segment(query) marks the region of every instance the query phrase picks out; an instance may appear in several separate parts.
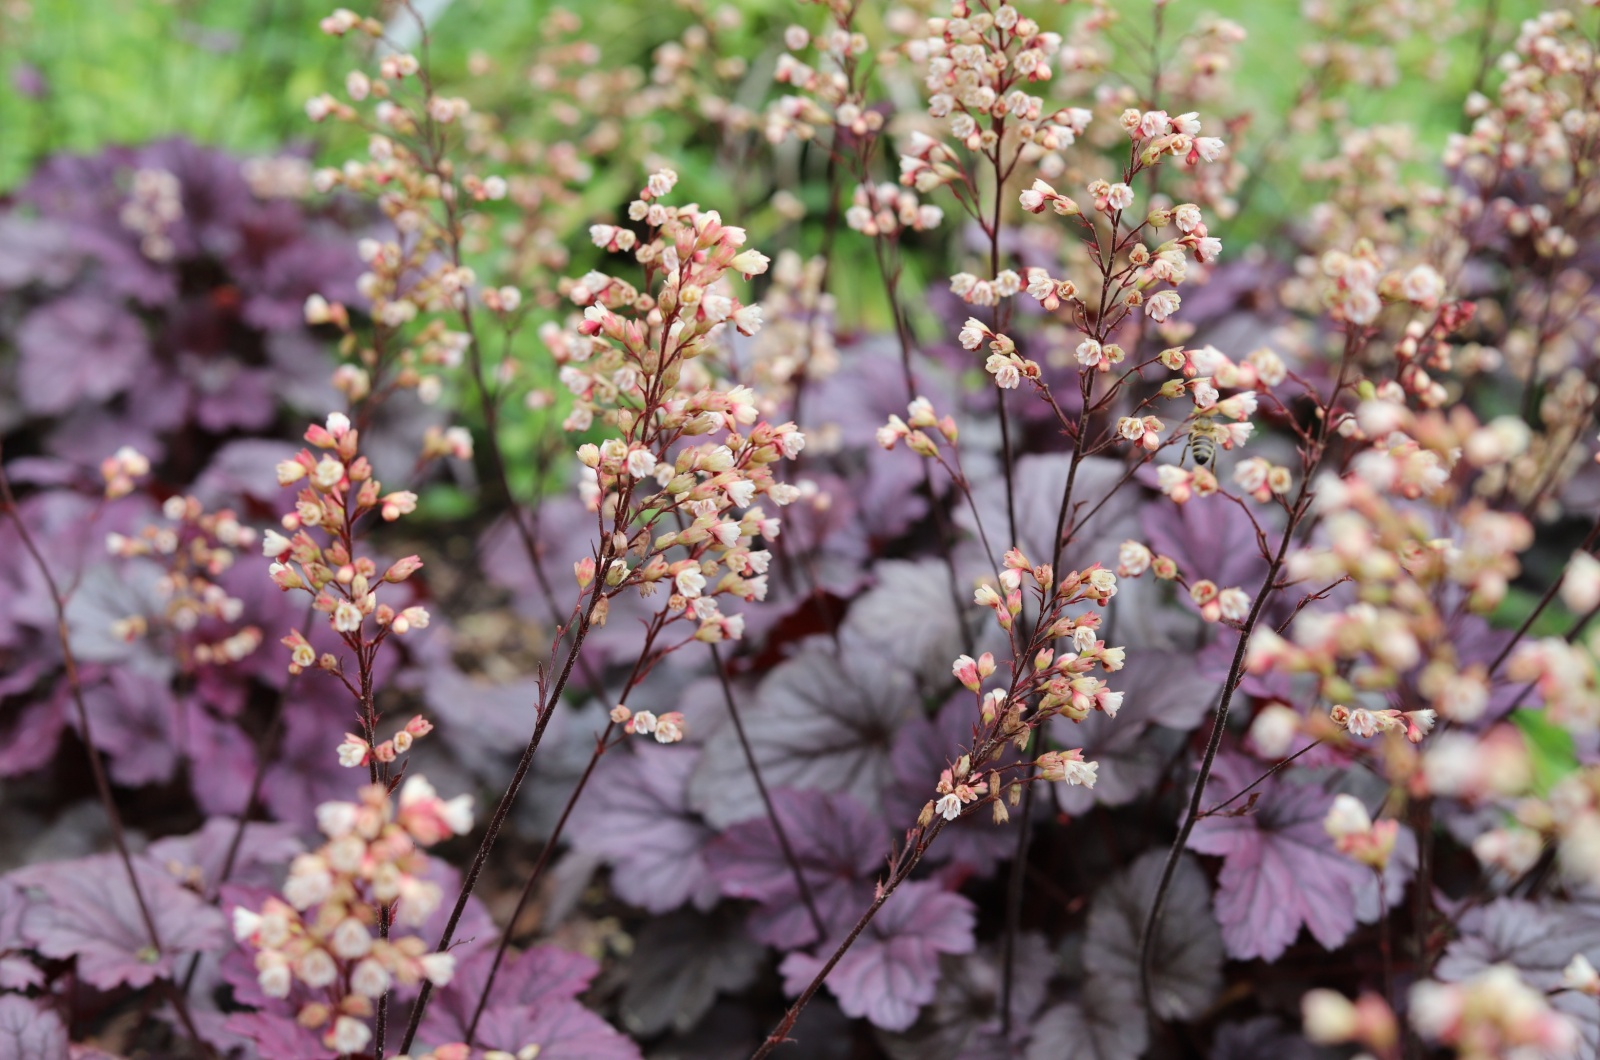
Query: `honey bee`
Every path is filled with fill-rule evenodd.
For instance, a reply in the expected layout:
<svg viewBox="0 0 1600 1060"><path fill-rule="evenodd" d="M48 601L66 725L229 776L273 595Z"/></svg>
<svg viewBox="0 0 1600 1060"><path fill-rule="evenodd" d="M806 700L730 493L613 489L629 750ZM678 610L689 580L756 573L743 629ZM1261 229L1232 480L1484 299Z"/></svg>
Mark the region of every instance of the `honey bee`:
<svg viewBox="0 0 1600 1060"><path fill-rule="evenodd" d="M1226 431L1216 423L1213 413L1202 413L1196 415L1189 427L1184 452L1185 457L1192 456L1195 466L1199 468L1215 469L1219 449L1223 447L1226 437Z"/></svg>

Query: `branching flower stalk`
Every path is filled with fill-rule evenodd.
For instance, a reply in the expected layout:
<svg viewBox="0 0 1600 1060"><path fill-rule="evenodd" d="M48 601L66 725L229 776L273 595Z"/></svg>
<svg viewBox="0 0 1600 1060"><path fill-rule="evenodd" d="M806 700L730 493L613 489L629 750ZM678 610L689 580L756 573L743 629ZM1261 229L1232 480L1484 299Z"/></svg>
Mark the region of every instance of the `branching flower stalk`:
<svg viewBox="0 0 1600 1060"><path fill-rule="evenodd" d="M1007 748L1027 749L1036 729L1053 716L1081 719L1098 710L1113 718L1121 705L1122 693L1111 691L1093 671L1114 672L1122 668L1123 649L1106 646L1098 636L1099 610L1117 593L1116 575L1098 566L1069 574L1058 583L1049 566L1031 566L1026 556L1014 548L1007 553L998 585L980 585L974 602L990 611L1011 646L1011 674L1007 687L983 691L984 681L996 672L995 659L987 653L977 659L962 655L953 664L952 673L973 696L978 717L973 745L941 774L934 799L929 800L897 851L891 854L886 875L877 883L874 900L845 935L751 1059L761 1060L784 1043L802 1011L841 959L921 861L947 822L988 807L998 823L1010 817L1007 807L1019 804L1024 786L1041 780L1093 787L1097 764L1084 760L1082 751L1046 752L1026 762L1001 762ZM1044 620L1029 632L1018 627L1017 618L1023 614L1024 582ZM1056 658L1050 643L1065 639L1079 649Z"/></svg>
<svg viewBox="0 0 1600 1060"><path fill-rule="evenodd" d="M722 614L718 597L757 600L765 595L768 552L751 548L754 537L775 538L780 523L752 505L759 492L781 506L794 500L799 491L774 479L769 465L800 453L805 439L794 426L758 423L753 393L743 386L724 393L697 359L729 325L750 334L761 326L759 308L740 305L724 278L731 271L752 275L766 270L766 256L742 249L744 231L723 225L717 213L663 203L677 176L665 170L652 176L631 209L648 233L641 241L630 229L598 225L590 234L599 245L632 256L644 268L644 289L596 272L569 288L569 297L585 311L576 332L557 345L562 377L575 399L568 429L585 431L598 417L619 434L600 445L584 443L577 454L587 474L583 490L596 516L599 548L575 570L582 597L573 617L577 627L557 675L543 694L536 728L475 855L438 948L448 948L461 913L564 689L589 629L605 621L611 599L628 590L648 596L664 585L669 587L665 625L691 627L674 649L694 639L713 644L742 636L743 617ZM424 987L401 1047L408 1050L430 994ZM696 441L721 430L726 442ZM662 521L676 519L680 529L661 532Z"/></svg>

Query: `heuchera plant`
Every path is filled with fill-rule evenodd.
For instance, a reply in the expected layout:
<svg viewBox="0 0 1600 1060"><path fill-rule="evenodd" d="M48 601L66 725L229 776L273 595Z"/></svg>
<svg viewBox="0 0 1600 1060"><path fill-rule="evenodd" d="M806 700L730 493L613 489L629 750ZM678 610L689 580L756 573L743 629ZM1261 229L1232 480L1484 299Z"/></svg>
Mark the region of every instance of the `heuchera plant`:
<svg viewBox="0 0 1600 1060"><path fill-rule="evenodd" d="M1443 1L1314 4L1303 76L1285 113L1251 113L1232 84L1247 29L1168 5L950 3L886 8L829 0L782 16L731 5L675 13L645 69L617 59L578 12L550 13L520 97L445 69L418 9L328 13L320 28L359 57L344 83L307 101L309 122L349 127L362 157L237 159L178 141L48 161L0 216L0 501L0 771L15 816L0 884L0 1055L605 1060L647 1056L1077 1057L1318 1055L1512 1057L1589 1055L1600 1041L1600 633L1595 261L1600 254L1600 66L1595 5L1557 5L1515 26ZM1479 35L1484 60L1446 143L1357 122L1351 99L1394 83L1399 40L1444 26Z"/></svg>

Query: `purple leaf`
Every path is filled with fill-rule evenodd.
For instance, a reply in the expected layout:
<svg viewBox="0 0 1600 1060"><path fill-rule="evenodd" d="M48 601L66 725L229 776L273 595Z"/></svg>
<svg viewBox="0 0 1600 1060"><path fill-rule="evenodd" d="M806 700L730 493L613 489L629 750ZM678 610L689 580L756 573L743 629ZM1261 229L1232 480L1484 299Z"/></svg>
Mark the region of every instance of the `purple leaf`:
<svg viewBox="0 0 1600 1060"><path fill-rule="evenodd" d="M1284 780L1282 772L1253 789L1261 793L1255 812L1234 817L1218 815L1199 820L1189 840L1190 849L1224 858L1214 907L1230 957L1275 960L1288 948L1304 925L1326 949L1341 945L1357 924L1357 902L1373 871L1337 852L1322 825L1333 797L1315 784L1298 784ZM1258 763L1241 755L1219 755L1203 802L1209 807L1243 789L1263 771Z"/></svg>
<svg viewBox="0 0 1600 1060"><path fill-rule="evenodd" d="M573 1000L584 992L600 968L588 957L552 946L543 945L506 957L496 977L489 1007L506 1008ZM434 1042L465 1041L467 1030L494 957L494 947L485 946L459 959L450 984L434 993L419 1030L424 1040Z"/></svg>
<svg viewBox="0 0 1600 1060"><path fill-rule="evenodd" d="M218 719L192 702L184 718L185 746L188 758L191 785L197 801L205 812L215 814L239 814L245 811L256 766L255 750L248 736L233 723Z"/></svg>
<svg viewBox="0 0 1600 1060"><path fill-rule="evenodd" d="M14 994L0 995L0 1054L10 1060L67 1060L69 1045L67 1031L57 1013L43 1002Z"/></svg>
<svg viewBox="0 0 1600 1060"><path fill-rule="evenodd" d="M828 934L844 932L872 900L874 877L887 851L887 838L882 823L850 796L810 791L779 790L772 793L775 810ZM734 824L708 846L705 859L724 896L758 902L750 920L751 934L758 940L786 950L817 942L817 935L770 819L762 817Z"/></svg>
<svg viewBox="0 0 1600 1060"><path fill-rule="evenodd" d="M879 649L885 656L900 660L919 677L924 686L940 691L950 685L950 665L962 651L965 635L958 612L952 603L951 574L941 560L908 561L884 560L871 569L878 584L852 602L843 628L865 645ZM957 598L970 598L970 591L962 592L958 586Z"/></svg>
<svg viewBox="0 0 1600 1060"><path fill-rule="evenodd" d="M205 893L215 893L221 882L221 869L239 824L230 817L216 816L207 819L199 830L188 835L163 838L151 844L145 852L148 858L164 867L174 878L197 885ZM304 849L294 828L284 824L251 822L246 824L228 881L237 884L271 885L278 869Z"/></svg>
<svg viewBox="0 0 1600 1060"><path fill-rule="evenodd" d="M17 385L24 404L33 414L60 414L80 402L104 402L134 383L148 354L148 339L139 320L115 303L88 296L68 296L48 303L30 313L17 329L16 340L19 356Z"/></svg>
<svg viewBox="0 0 1600 1060"><path fill-rule="evenodd" d="M873 648L845 635L836 654L829 646L814 644L773 670L764 680L754 703L744 700L740 711L754 755L768 788L814 789L851 794L871 811L880 808L880 788L889 775L889 749L898 728L921 710L908 674ZM690 785L691 802L719 828L762 812L759 796L732 725L724 721L711 737ZM725 706L715 707L725 720Z"/></svg>
<svg viewBox="0 0 1600 1060"><path fill-rule="evenodd" d="M0 714L0 761L0 776L12 776L30 772L46 764L55 754L65 722L62 701L66 693L64 688L57 693L23 706L6 707Z"/></svg>
<svg viewBox="0 0 1600 1060"><path fill-rule="evenodd" d="M1212 1002L1222 986L1221 967L1223 958L1220 933L1210 911L1211 895L1205 876L1193 858L1185 855L1178 863L1168 895L1166 909L1154 941L1150 997L1157 1017L1168 1021L1194 1018ZM1106 882L1095 894L1088 916L1084 961L1091 976L1119 980L1137 997L1140 992L1140 953L1145 921L1165 864L1165 851L1147 851L1131 867Z"/></svg>
<svg viewBox="0 0 1600 1060"><path fill-rule="evenodd" d="M971 902L961 895L946 892L933 882L921 881L903 884L889 899L828 976L826 984L848 1016L865 1017L877 1027L901 1032L915 1023L920 1007L933 1000L940 974L939 955L945 953L971 953L974 947L974 913ZM823 967L826 958L795 951L786 957L780 966L788 993L797 995Z"/></svg>
<svg viewBox="0 0 1600 1060"><path fill-rule="evenodd" d="M1202 672L1193 656L1130 648L1124 669L1105 677L1110 687L1124 693L1123 705L1114 719L1095 711L1078 724L1060 716L1048 723L1052 743L1064 748L1082 748L1087 759L1099 762L1096 785L1092 788L1059 785L1056 794L1064 811L1074 814L1086 813L1092 805L1120 806L1133 802L1157 782L1183 741L1178 734L1194 729L1215 704L1221 681Z"/></svg>
<svg viewBox="0 0 1600 1060"><path fill-rule="evenodd" d="M742 920L732 908L724 905L706 915L688 910L652 919L640 930L627 965L629 978L620 1000L620 1019L632 1034L650 1036L670 1028L685 1032L700 1022L720 994L736 992L752 984L760 970L766 949L748 936Z"/></svg>
<svg viewBox="0 0 1600 1060"><path fill-rule="evenodd" d="M225 1023L226 1031L253 1042L260 1056L274 1060L331 1060L339 1054L323 1045L318 1034L301 1026L293 1018L264 1012L230 1014Z"/></svg>
<svg viewBox="0 0 1600 1060"><path fill-rule="evenodd" d="M559 1000L523 1006L500 1006L486 1010L479 1024L477 1041L512 1053L531 1045L539 1045L538 1060L639 1060L641 1053L636 1045L609 1025L599 1016L574 1000Z"/></svg>
<svg viewBox="0 0 1600 1060"><path fill-rule="evenodd" d="M1074 483L1072 499L1079 523L1072 544L1063 551L1059 571L1081 569L1095 562L1114 567L1117 546L1123 539L1136 535L1133 519L1140 498L1132 483L1119 485L1126 471L1120 462L1091 456L1081 461ZM1016 462L1013 478L1016 507L1018 545L1034 564L1051 563L1060 508L1070 471L1071 457L1058 453L1024 456ZM991 572L1012 543L1007 541L1006 479L1000 474L985 477L974 489L974 500L994 555L984 556L976 532L976 523L968 506L957 508L956 522L973 536L973 554L980 560L975 565L979 571Z"/></svg>
<svg viewBox="0 0 1600 1060"><path fill-rule="evenodd" d="M70 246L70 228L56 221L40 218L27 218L14 213L0 214L0 244L6 247L7 253L0 257L0 291L12 291L33 284L49 288L59 287L69 283L82 261Z"/></svg>
<svg viewBox="0 0 1600 1060"><path fill-rule="evenodd" d="M688 902L707 910L717 901L717 887L706 865L704 847L713 834L686 806L688 782L698 756L691 748L640 744L632 750L611 751L599 766L585 796L577 805L569 832L576 850L601 856L613 866L612 887L620 899L652 912L666 913Z"/></svg>
<svg viewBox="0 0 1600 1060"><path fill-rule="evenodd" d="M1559 991L1564 967L1580 952L1592 962L1600 961L1600 918L1591 910L1568 904L1541 904L1504 897L1464 915L1460 923L1461 937L1448 946L1435 969L1438 979L1449 982L1468 980L1496 964L1511 963L1532 987L1546 991ZM1594 999L1578 992L1564 991L1552 994L1552 1006L1572 1017L1582 1032L1586 1044L1585 1055L1592 1055L1600 1039L1600 1016Z"/></svg>
<svg viewBox="0 0 1600 1060"><path fill-rule="evenodd" d="M354 710L346 692L323 674L306 674L295 688L292 699L284 707L285 730L281 746L273 759L262 788L263 800L275 818L294 824L309 826L314 822L314 808L322 802L350 798L350 773L339 766L330 751L338 745L344 732L355 724Z"/></svg>
<svg viewBox="0 0 1600 1060"><path fill-rule="evenodd" d="M176 954L209 951L222 945L226 938L222 916L193 892L178 885L163 869L143 856L133 859L138 882L163 947L159 954L154 949L124 868L118 856L105 854L74 861L40 864L19 870L8 877L30 893L30 903L23 917L21 932L32 947L48 957L62 958L76 957L78 974L91 985L105 990L120 985L140 987L173 974Z"/></svg>
<svg viewBox="0 0 1600 1060"><path fill-rule="evenodd" d="M106 682L84 692L84 705L89 717L93 743L110 757L109 770L117 784L133 787L170 780L177 766L180 754L177 709L166 680L121 666L111 671Z"/></svg>
<svg viewBox="0 0 1600 1060"><path fill-rule="evenodd" d="M1211 579L1219 588L1240 587L1253 594L1260 587L1267 568L1250 517L1237 505L1222 496L1215 496L1180 505L1162 499L1145 505L1141 520L1146 541L1153 551L1172 557L1190 584L1201 579ZM1194 607L1187 594L1178 594L1185 607ZM1262 527L1270 533L1273 527L1264 522ZM1257 507L1264 516L1268 509Z"/></svg>

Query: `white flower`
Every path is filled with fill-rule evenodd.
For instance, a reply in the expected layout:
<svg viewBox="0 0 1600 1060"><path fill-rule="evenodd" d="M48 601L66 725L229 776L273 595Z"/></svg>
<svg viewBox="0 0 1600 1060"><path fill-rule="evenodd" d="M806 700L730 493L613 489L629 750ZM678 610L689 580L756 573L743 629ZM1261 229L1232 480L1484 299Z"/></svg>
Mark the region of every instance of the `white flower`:
<svg viewBox="0 0 1600 1060"><path fill-rule="evenodd" d="M976 350L982 343L988 332L984 326L974 318L969 318L958 335L959 342L966 350Z"/></svg>
<svg viewBox="0 0 1600 1060"><path fill-rule="evenodd" d="M289 550L292 546L290 539L270 528L264 531L262 541L262 555L268 558L276 558Z"/></svg>
<svg viewBox="0 0 1600 1060"><path fill-rule="evenodd" d="M1560 587L1561 598L1570 610L1579 615L1584 615L1600 606L1600 561L1586 551L1579 550L1573 554Z"/></svg>
<svg viewBox="0 0 1600 1060"><path fill-rule="evenodd" d="M938 801L936 807L938 813L946 820L954 820L960 815L962 808L962 802L958 795L951 793L942 796Z"/></svg>
<svg viewBox="0 0 1600 1060"><path fill-rule="evenodd" d="M1330 837L1337 839L1349 836L1364 835L1372 830L1372 821L1363 803L1356 797L1347 793L1341 793L1335 797L1324 820L1324 829Z"/></svg>
<svg viewBox="0 0 1600 1060"><path fill-rule="evenodd" d="M1136 577L1148 570L1152 560L1152 554L1148 547L1137 541L1128 540L1119 545L1117 575L1125 577Z"/></svg>
<svg viewBox="0 0 1600 1060"><path fill-rule="evenodd" d="M1008 355L997 353L989 355L985 366L987 371L995 377L996 385L1002 389L1014 389L1019 386L1021 377L1020 371L1014 359Z"/></svg>
<svg viewBox="0 0 1600 1060"><path fill-rule="evenodd" d="M1580 991L1595 996L1600 995L1600 975L1584 954L1577 953L1562 972L1562 985L1567 989Z"/></svg>
<svg viewBox="0 0 1600 1060"><path fill-rule="evenodd" d="M1223 589L1219 594L1217 600L1223 618L1236 622L1243 621L1248 614L1251 603L1250 596L1238 587Z"/></svg>
<svg viewBox="0 0 1600 1060"><path fill-rule="evenodd" d="M339 744L337 750L338 759L341 766L348 768L354 768L362 765L366 762L368 751L368 746L365 740L351 734L346 734L344 741ZM326 807L318 807L319 819L322 811ZM325 804L325 806L344 805L350 804Z"/></svg>
<svg viewBox="0 0 1600 1060"><path fill-rule="evenodd" d="M281 954L275 953L263 952L257 955L258 983L263 993L268 997L279 998L287 997L291 987L292 979L288 964Z"/></svg>
<svg viewBox="0 0 1600 1060"><path fill-rule="evenodd" d="M1145 303L1145 312L1153 320L1159 323L1165 321L1180 307L1181 299L1177 291L1163 290L1151 296Z"/></svg>
<svg viewBox="0 0 1600 1060"><path fill-rule="evenodd" d="M429 953L419 959L422 969L423 976L436 986L442 987L448 984L453 977L455 966L455 957L448 953Z"/></svg>
<svg viewBox="0 0 1600 1060"><path fill-rule="evenodd" d="M629 474L636 479L642 479L652 474L655 469L657 462L656 456L647 449L641 448L634 448L628 453L626 464Z"/></svg>
<svg viewBox="0 0 1600 1060"><path fill-rule="evenodd" d="M370 932L362 922L353 917L346 917L335 929L330 939L330 945L336 955L343 959L352 960L364 957L372 949L372 940Z"/></svg>
<svg viewBox="0 0 1600 1060"><path fill-rule="evenodd" d="M1079 785L1091 788L1095 785L1098 763L1093 762L1069 760L1064 763L1064 773L1063 780L1070 785Z"/></svg>
<svg viewBox="0 0 1600 1060"><path fill-rule="evenodd" d="M312 988L319 988L329 985L338 977L338 967L327 951L320 948L313 948L301 955L294 963L295 976Z"/></svg>
<svg viewBox="0 0 1600 1060"><path fill-rule="evenodd" d="M372 1032L364 1023L350 1016L340 1016L335 1021L333 1027L326 1037L328 1046L341 1054L362 1052L370 1041Z"/></svg>
<svg viewBox="0 0 1600 1060"><path fill-rule="evenodd" d="M363 617L361 611L352 603L348 601L340 601L335 607L331 620L333 629L339 632L355 632L360 629Z"/></svg>
<svg viewBox="0 0 1600 1060"><path fill-rule="evenodd" d="M698 567L689 567L676 574L675 581L678 593L688 599L692 599L700 595L706 584L706 579Z"/></svg>
<svg viewBox="0 0 1600 1060"><path fill-rule="evenodd" d="M317 805L315 813L319 830L328 838L340 838L351 833L356 825L360 809L354 803L339 801L331 801Z"/></svg>
<svg viewBox="0 0 1600 1060"><path fill-rule="evenodd" d="M261 923L261 916L241 906L236 906L233 912L233 930L236 940L243 942L249 940L259 928Z"/></svg>
<svg viewBox="0 0 1600 1060"><path fill-rule="evenodd" d="M369 998L381 997L391 984L391 977L388 971L377 961L369 958L358 962L351 975L351 989L356 993Z"/></svg>

